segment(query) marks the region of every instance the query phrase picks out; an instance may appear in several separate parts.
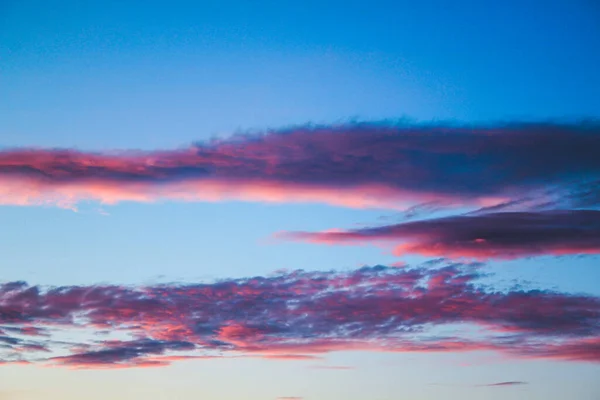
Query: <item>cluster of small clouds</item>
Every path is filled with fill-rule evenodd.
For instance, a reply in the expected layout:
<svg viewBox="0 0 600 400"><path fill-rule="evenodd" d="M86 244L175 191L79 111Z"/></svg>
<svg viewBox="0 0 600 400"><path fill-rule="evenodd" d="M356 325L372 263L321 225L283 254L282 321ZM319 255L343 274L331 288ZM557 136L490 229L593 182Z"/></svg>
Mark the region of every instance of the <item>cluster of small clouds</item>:
<svg viewBox="0 0 600 400"><path fill-rule="evenodd" d="M276 360L318 360L330 352L361 350L392 352L454 352L484 350L497 351L510 356L596 362L600 361L600 299L595 297L521 288L499 291L476 283L482 274L478 263L466 264L454 263L435 268L424 266L399 268L382 266L366 267L346 272L308 272L299 270L272 276L225 280L212 283L127 287L114 285L54 287L30 286L23 282L4 283L0 288L0 347L5 362L31 362L80 368L117 368L162 366L182 359L213 359L223 357L257 357ZM458 324L472 327L479 333L472 338L441 336L435 331L437 327ZM64 330L95 332L87 340L61 341L57 336ZM97 333L118 332L122 338L102 338Z"/></svg>

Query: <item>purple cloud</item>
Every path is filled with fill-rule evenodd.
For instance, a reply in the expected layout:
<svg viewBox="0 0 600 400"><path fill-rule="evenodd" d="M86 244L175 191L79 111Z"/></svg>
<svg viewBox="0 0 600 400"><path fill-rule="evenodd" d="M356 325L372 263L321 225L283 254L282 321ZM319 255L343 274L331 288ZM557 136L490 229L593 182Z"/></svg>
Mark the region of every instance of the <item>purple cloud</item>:
<svg viewBox="0 0 600 400"><path fill-rule="evenodd" d="M78 353L67 356L60 356L51 358L51 360L64 365L71 365L79 367L95 367L110 366L112 369L120 366L161 366L166 364L162 362L149 360L142 358L151 355L161 355L168 351L194 350L196 346L192 343L183 341L165 341L149 339L141 339L143 340L125 341L107 341L103 342L103 350L98 350Z"/></svg>
<svg viewBox="0 0 600 400"><path fill-rule="evenodd" d="M517 357L548 358L562 360L600 362L600 298L539 290L497 290L477 284L480 274L474 264L452 264L439 267L398 268L381 266L367 267L347 272L320 272L294 271L268 277L253 277L194 284L177 284L131 287L113 285L50 287L30 286L22 282L0 284L0 324L5 330L0 339L0 359L6 362L29 362L80 368L123 368L167 365L171 362L188 359L212 359L220 357L259 357L276 360L313 360L330 352L349 350L401 352L435 352L491 350ZM473 330L477 335L439 336L436 332L437 327L457 325ZM80 332L79 336L87 338L73 342L63 337L70 332ZM45 334L32 336L25 334L32 326ZM109 336L95 334L110 331Z"/></svg>
<svg viewBox="0 0 600 400"><path fill-rule="evenodd" d="M108 203L173 199L189 201L239 199L255 201L312 201L357 207L379 206L395 208L426 202L469 204L488 206L508 202L540 190L555 194L544 201L568 200L570 204L598 205L600 174L600 125L593 123L568 124L534 123L469 126L366 124L302 127L197 144L186 149L148 152L93 153L74 150L32 149L5 150L0 152L0 204L57 204L70 207L82 200L96 200Z"/></svg>
<svg viewBox="0 0 600 400"><path fill-rule="evenodd" d="M600 211L590 210L556 210L535 212L508 212L454 216L415 221L377 227L348 230L333 230L322 232L291 232L278 234L279 237L329 244L357 244L382 242L394 244L396 255L413 254L436 257L451 257L499 258L508 259L537 255L596 254L600 253Z"/></svg>

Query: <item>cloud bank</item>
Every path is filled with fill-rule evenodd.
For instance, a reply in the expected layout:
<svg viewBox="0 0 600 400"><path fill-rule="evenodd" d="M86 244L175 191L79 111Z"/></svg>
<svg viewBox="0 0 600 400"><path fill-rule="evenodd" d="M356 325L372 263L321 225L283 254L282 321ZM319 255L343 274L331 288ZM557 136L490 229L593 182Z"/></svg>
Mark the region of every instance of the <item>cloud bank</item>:
<svg viewBox="0 0 600 400"><path fill-rule="evenodd" d="M257 357L275 360L314 360L336 351L430 352L495 351L512 357L543 358L570 361L600 362L600 298L584 295L575 295L545 290L528 290L518 287L500 290L478 284L480 274L476 264L455 263L433 269L429 267L400 268L377 266L342 272L310 272L299 270L266 277L260 276L194 284L172 284L132 287L112 285L49 287L31 286L23 282L11 282L0 285L0 359L4 363L16 362L76 368L109 368L160 367L176 361L195 359L215 360L224 357Z"/></svg>
<svg viewBox="0 0 600 400"><path fill-rule="evenodd" d="M0 204L22 205L49 204L71 207L82 201L91 200L111 204L125 201L148 202L162 199L192 201L243 200L277 202L319 202L352 207L375 207L398 208L429 201L480 206L491 206L512 201L542 189L545 202L566 201L570 204L597 205L600 197L600 125L596 123L554 124L550 123L504 124L477 126L412 125L363 123L332 126L308 126L268 132L258 135L242 135L195 145L185 149L148 152L130 151L107 153L96 153L65 149L17 149L0 151Z"/></svg>
<svg viewBox="0 0 600 400"><path fill-rule="evenodd" d="M600 254L600 211L592 210L554 210L534 212L507 212L454 216L421 220L383 226L350 230L333 230L322 232L286 232L276 235L278 237L317 243L338 244L391 243L394 247L394 253L398 255L413 254L437 257L471 257L483 259L512 259L522 257L541 255Z"/></svg>

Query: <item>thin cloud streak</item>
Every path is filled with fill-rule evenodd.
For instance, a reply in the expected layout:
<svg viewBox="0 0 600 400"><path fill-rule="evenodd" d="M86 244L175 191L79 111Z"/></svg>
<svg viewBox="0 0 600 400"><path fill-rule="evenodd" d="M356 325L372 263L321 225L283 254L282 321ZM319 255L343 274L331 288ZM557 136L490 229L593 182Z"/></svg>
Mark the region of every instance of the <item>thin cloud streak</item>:
<svg viewBox="0 0 600 400"><path fill-rule="evenodd" d="M538 190L557 189L547 202L561 199L571 204L596 204L599 196L593 182L600 182L600 125L595 123L554 124L550 123L518 123L476 126L410 125L375 123L363 123L332 126L308 126L268 132L261 135L242 135L224 140L216 140L173 151L96 153L73 150L47 149L20 149L0 151L0 204L19 205L45 204L74 207L80 202L90 200L113 204L125 201L148 202L161 200L206 201L240 200L275 202L318 202L351 207L407 208L422 203L460 204L488 207L513 201Z"/></svg>
<svg viewBox="0 0 600 400"><path fill-rule="evenodd" d="M499 387L514 386L527 385L528 383L529 382L519 381L504 381L506 382L501 382L485 384L478 386L489 387Z"/></svg>
<svg viewBox="0 0 600 400"><path fill-rule="evenodd" d="M436 383L432 383L428 385L432 386L457 386L480 387L506 387L517 386L528 385L530 382L520 381L505 381L503 382L499 382L483 384L470 385L464 384L452 384Z"/></svg>

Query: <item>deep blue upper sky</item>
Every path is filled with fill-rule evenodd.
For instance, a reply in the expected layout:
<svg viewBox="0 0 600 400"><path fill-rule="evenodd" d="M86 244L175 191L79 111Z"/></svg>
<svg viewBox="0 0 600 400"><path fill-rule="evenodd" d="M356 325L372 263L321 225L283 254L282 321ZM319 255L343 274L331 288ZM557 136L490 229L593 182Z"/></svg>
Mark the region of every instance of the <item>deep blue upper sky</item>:
<svg viewBox="0 0 600 400"><path fill-rule="evenodd" d="M330 122L353 117L372 119L407 117L423 120L442 119L465 121L600 116L600 101L598 97L600 60L600 10L592 1L527 1L489 2L459 1L350 1L254 2L236 1L168 2L52 2L36 1L4 2L0 14L0 57L3 61L1 80L0 112L3 145L33 145L93 147L172 147L217 134L227 134L236 129L254 129L310 122Z"/></svg>
<svg viewBox="0 0 600 400"><path fill-rule="evenodd" d="M2 2L0 30L0 59L4 60L0 77L0 146L73 147L86 150L134 148L174 148L217 135L230 136L234 131L317 122L408 117L419 120L482 121L600 117L599 74L600 8L591 1L529 1L490 2L402 1L255 2L235 1L168 2L54 2L36 1ZM309 205L199 204L152 206L125 204L110 208L111 223L99 218L93 205L89 216L69 215L62 210L2 208L0 212L18 228L4 233L11 245L4 257L15 266L4 273L16 279L24 268L44 283L68 278L77 281L111 279L109 271L123 281L154 278L177 253L179 262L169 268L176 277L236 275L269 271L282 267L305 268L335 268L390 261L376 249L346 248L340 252L303 244L256 245L276 230L313 230L376 223L381 211L361 211ZM236 252L224 251L229 245L220 240L234 223L237 227ZM219 267L196 271L199 262L194 244L203 245L202 262ZM26 252L27 238L38 238L43 252ZM15 222L25 219L37 220L35 231ZM94 238L72 235L86 226ZM60 239L61 245L41 240L50 233ZM68 272L52 275L55 264ZM545 280L554 270L537 274ZM579 283L590 289L584 274ZM81 264L91 264L95 267L81 270ZM124 243L133 251L122 252Z"/></svg>

